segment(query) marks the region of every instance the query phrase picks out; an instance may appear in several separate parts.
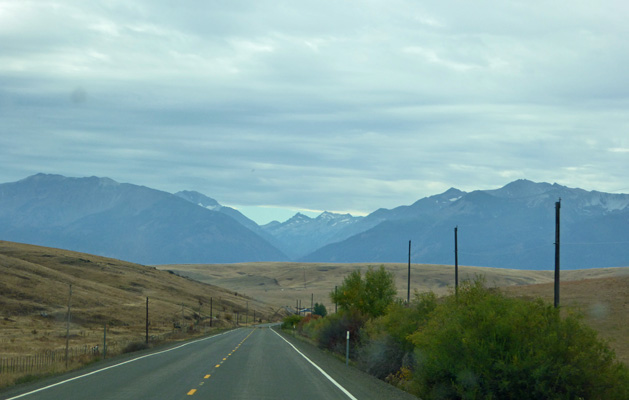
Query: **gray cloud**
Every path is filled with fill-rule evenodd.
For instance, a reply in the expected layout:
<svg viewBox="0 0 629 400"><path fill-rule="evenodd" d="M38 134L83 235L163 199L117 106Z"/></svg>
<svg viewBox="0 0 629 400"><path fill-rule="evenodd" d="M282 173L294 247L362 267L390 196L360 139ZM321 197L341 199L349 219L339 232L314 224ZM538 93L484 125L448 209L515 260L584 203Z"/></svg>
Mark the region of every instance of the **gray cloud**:
<svg viewBox="0 0 629 400"><path fill-rule="evenodd" d="M206 193L225 204L258 205L367 212L410 202L453 186L466 190L498 187L517 177L600 190L625 188L629 143L626 138L629 77L624 70L629 61L629 33L624 20L628 6L610 0L595 4L588 2L413 2L409 1L348 3L330 2L192 2L182 6L160 1L84 3L70 1L10 2L1 6L0 21L0 160L2 181L12 181L40 171L78 176L98 175L172 191L191 189Z"/></svg>

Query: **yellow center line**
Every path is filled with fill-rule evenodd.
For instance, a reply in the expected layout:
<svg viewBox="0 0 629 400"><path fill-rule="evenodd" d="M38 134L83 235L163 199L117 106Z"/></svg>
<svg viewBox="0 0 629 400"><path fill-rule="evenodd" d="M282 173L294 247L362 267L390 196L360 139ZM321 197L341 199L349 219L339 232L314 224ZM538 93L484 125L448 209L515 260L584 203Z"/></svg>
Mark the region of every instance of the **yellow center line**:
<svg viewBox="0 0 629 400"><path fill-rule="evenodd" d="M222 360L220 363L215 365L215 368L219 368L223 362L227 360L227 358L233 354L251 335L254 331L252 330L238 346L224 358ZM186 394L190 396L195 394L197 390L198 389L192 389ZM211 374L206 374L203 379L209 379L211 376ZM200 382L199 386L203 386L204 382Z"/></svg>

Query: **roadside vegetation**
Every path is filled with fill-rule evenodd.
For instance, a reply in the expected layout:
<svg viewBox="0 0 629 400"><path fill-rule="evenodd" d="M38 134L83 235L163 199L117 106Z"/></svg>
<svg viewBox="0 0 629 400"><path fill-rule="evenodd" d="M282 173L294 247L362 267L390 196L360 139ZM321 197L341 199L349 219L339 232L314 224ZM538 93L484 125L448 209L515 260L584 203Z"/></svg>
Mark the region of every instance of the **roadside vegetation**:
<svg viewBox="0 0 629 400"><path fill-rule="evenodd" d="M396 298L393 275L381 267L369 269L363 276L358 269L346 277L337 291L329 294L339 307L339 312L326 316L288 317L286 326L313 340L322 348L345 356L346 332L350 331L350 358L356 366L377 377L425 399L629 399L629 369L615 358L615 354L593 329L584 324L580 315L559 310L539 299L510 298L498 290L487 288L481 276L460 285L458 293L438 298L433 292L416 293L409 305Z"/></svg>

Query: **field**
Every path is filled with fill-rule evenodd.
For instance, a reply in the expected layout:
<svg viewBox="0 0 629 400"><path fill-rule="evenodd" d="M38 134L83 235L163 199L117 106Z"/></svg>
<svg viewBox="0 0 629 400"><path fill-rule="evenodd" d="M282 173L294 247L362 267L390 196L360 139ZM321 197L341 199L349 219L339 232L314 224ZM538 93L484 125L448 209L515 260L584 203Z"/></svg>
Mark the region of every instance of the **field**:
<svg viewBox="0 0 629 400"><path fill-rule="evenodd" d="M299 300L303 307L309 308L312 302L323 303L329 312L334 312L334 304L330 302L329 294L336 285L340 285L347 274L358 268L365 272L371 264L277 263L244 263L217 265L180 265L158 266L157 269L168 269L190 278L243 293L262 302L295 308ZM583 313L585 322L597 331L601 337L609 341L619 359L629 366L629 267L561 271L561 306L566 312L575 311ZM510 295L533 298L540 297L552 304L554 296L554 271L535 271L459 266L459 280L472 279L478 275L484 276L488 286L499 288ZM454 286L454 266L411 264L411 297L415 290L422 292L431 290L440 296L451 292ZM407 294L408 264L384 264L387 270L394 273L399 297L406 299ZM375 268L381 264L372 264Z"/></svg>
<svg viewBox="0 0 629 400"><path fill-rule="evenodd" d="M231 291L195 281L155 268L97 256L49 248L0 241L0 386L11 382L13 377L24 372L37 373L41 370L58 370L63 367L57 364L65 358L68 303L71 308L68 342L72 364L89 361L93 356L102 354L106 324L108 355L123 352L126 346L144 342L146 337L146 305L149 298L149 338L152 343L161 340L177 340L204 333L208 330L235 326L238 315L242 324L253 321L253 314L266 320L275 314L276 309ZM212 326L210 329L210 303L212 303ZM46 364L34 369L32 364Z"/></svg>

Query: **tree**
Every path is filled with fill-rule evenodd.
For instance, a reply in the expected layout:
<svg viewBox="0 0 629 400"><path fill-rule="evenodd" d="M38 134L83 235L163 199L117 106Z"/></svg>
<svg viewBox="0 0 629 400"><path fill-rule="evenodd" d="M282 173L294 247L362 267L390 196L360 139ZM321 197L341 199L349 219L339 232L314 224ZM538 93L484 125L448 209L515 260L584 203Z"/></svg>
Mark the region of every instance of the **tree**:
<svg viewBox="0 0 629 400"><path fill-rule="evenodd" d="M327 314L327 310L324 304L315 303L314 306L313 314L316 315L320 315L318 316L325 317Z"/></svg>
<svg viewBox="0 0 629 400"><path fill-rule="evenodd" d="M382 265L377 269L369 267L363 279L361 271L357 269L344 278L343 283L336 292L331 292L330 297L338 306L342 310L356 310L370 317L377 317L384 314L388 306L393 302L397 292L395 286L393 274L385 270Z"/></svg>

